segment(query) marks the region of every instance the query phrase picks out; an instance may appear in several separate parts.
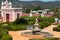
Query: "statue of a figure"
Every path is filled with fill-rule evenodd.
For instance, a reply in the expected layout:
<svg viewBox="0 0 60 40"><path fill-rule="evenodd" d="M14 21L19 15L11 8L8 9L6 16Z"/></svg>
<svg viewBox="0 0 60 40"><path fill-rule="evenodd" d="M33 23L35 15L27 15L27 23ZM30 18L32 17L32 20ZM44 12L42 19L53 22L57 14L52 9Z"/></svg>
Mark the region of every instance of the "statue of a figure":
<svg viewBox="0 0 60 40"><path fill-rule="evenodd" d="M30 17L34 16L32 14L32 10L31 10L29 16L30 14Z"/></svg>
<svg viewBox="0 0 60 40"><path fill-rule="evenodd" d="M30 17L32 17L32 13L30 13Z"/></svg>
<svg viewBox="0 0 60 40"><path fill-rule="evenodd" d="M59 19L57 18L55 18L55 22L58 23Z"/></svg>
<svg viewBox="0 0 60 40"><path fill-rule="evenodd" d="M44 14L42 12L41 17L44 17Z"/></svg>
<svg viewBox="0 0 60 40"><path fill-rule="evenodd" d="M36 22L38 22L38 19L36 17Z"/></svg>

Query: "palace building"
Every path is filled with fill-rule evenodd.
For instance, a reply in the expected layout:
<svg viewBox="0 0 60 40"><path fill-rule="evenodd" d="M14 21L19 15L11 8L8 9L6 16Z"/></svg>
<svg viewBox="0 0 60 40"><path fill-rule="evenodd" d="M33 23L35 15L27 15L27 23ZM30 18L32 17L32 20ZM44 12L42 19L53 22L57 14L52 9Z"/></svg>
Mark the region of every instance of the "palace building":
<svg viewBox="0 0 60 40"><path fill-rule="evenodd" d="M43 17L44 16L48 17L53 15L51 13L49 14L50 13L46 14L48 9L35 11L30 10L32 11L30 13L26 13L22 12L22 8L13 8L12 6L13 4L7 0L4 2L2 0L1 7L1 11L0 9L1 12L0 23L5 22L12 22L16 20L16 19L21 17L22 16L31 16L29 17L36 16L41 16L41 13ZM43 14L44 14L45 15L43 15Z"/></svg>
<svg viewBox="0 0 60 40"><path fill-rule="evenodd" d="M22 16L22 8L14 8L12 7L12 3L11 2L7 2L9 1L7 0L4 2L2 0L1 7L1 16L3 20L3 22L10 22L14 21L18 18Z"/></svg>

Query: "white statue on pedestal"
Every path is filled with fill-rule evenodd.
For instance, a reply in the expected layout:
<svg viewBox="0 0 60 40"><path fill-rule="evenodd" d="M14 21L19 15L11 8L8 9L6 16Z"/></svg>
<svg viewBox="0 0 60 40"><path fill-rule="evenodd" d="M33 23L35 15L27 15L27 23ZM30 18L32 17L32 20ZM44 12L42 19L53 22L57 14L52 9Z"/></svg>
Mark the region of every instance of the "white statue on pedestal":
<svg viewBox="0 0 60 40"><path fill-rule="evenodd" d="M55 23L58 23L59 19L57 18L55 18Z"/></svg>
<svg viewBox="0 0 60 40"><path fill-rule="evenodd" d="M32 10L29 15L30 17L34 16L32 14Z"/></svg>
<svg viewBox="0 0 60 40"><path fill-rule="evenodd" d="M41 17L44 17L44 14L42 12Z"/></svg>
<svg viewBox="0 0 60 40"><path fill-rule="evenodd" d="M36 17L36 22L38 22L38 19Z"/></svg>

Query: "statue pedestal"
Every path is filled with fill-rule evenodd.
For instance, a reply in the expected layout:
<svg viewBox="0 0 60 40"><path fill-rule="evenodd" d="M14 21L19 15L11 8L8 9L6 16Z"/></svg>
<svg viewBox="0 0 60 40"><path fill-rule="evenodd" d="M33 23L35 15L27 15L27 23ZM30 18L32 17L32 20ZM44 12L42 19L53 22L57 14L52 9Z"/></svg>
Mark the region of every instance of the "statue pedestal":
<svg viewBox="0 0 60 40"><path fill-rule="evenodd" d="M32 33L35 35L40 35L41 29L39 29L39 26L37 18L36 21L32 30Z"/></svg>

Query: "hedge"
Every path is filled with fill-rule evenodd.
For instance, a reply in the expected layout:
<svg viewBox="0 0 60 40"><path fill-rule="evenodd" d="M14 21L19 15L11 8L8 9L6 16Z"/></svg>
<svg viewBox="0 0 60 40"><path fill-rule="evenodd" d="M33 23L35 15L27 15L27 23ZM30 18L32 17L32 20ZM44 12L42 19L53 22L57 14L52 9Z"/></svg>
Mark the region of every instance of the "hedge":
<svg viewBox="0 0 60 40"><path fill-rule="evenodd" d="M60 25L58 25L58 26L53 28L53 31L56 31L60 32Z"/></svg>
<svg viewBox="0 0 60 40"><path fill-rule="evenodd" d="M7 36L4 36L0 39L3 40L12 40L12 37L9 35L5 35Z"/></svg>

